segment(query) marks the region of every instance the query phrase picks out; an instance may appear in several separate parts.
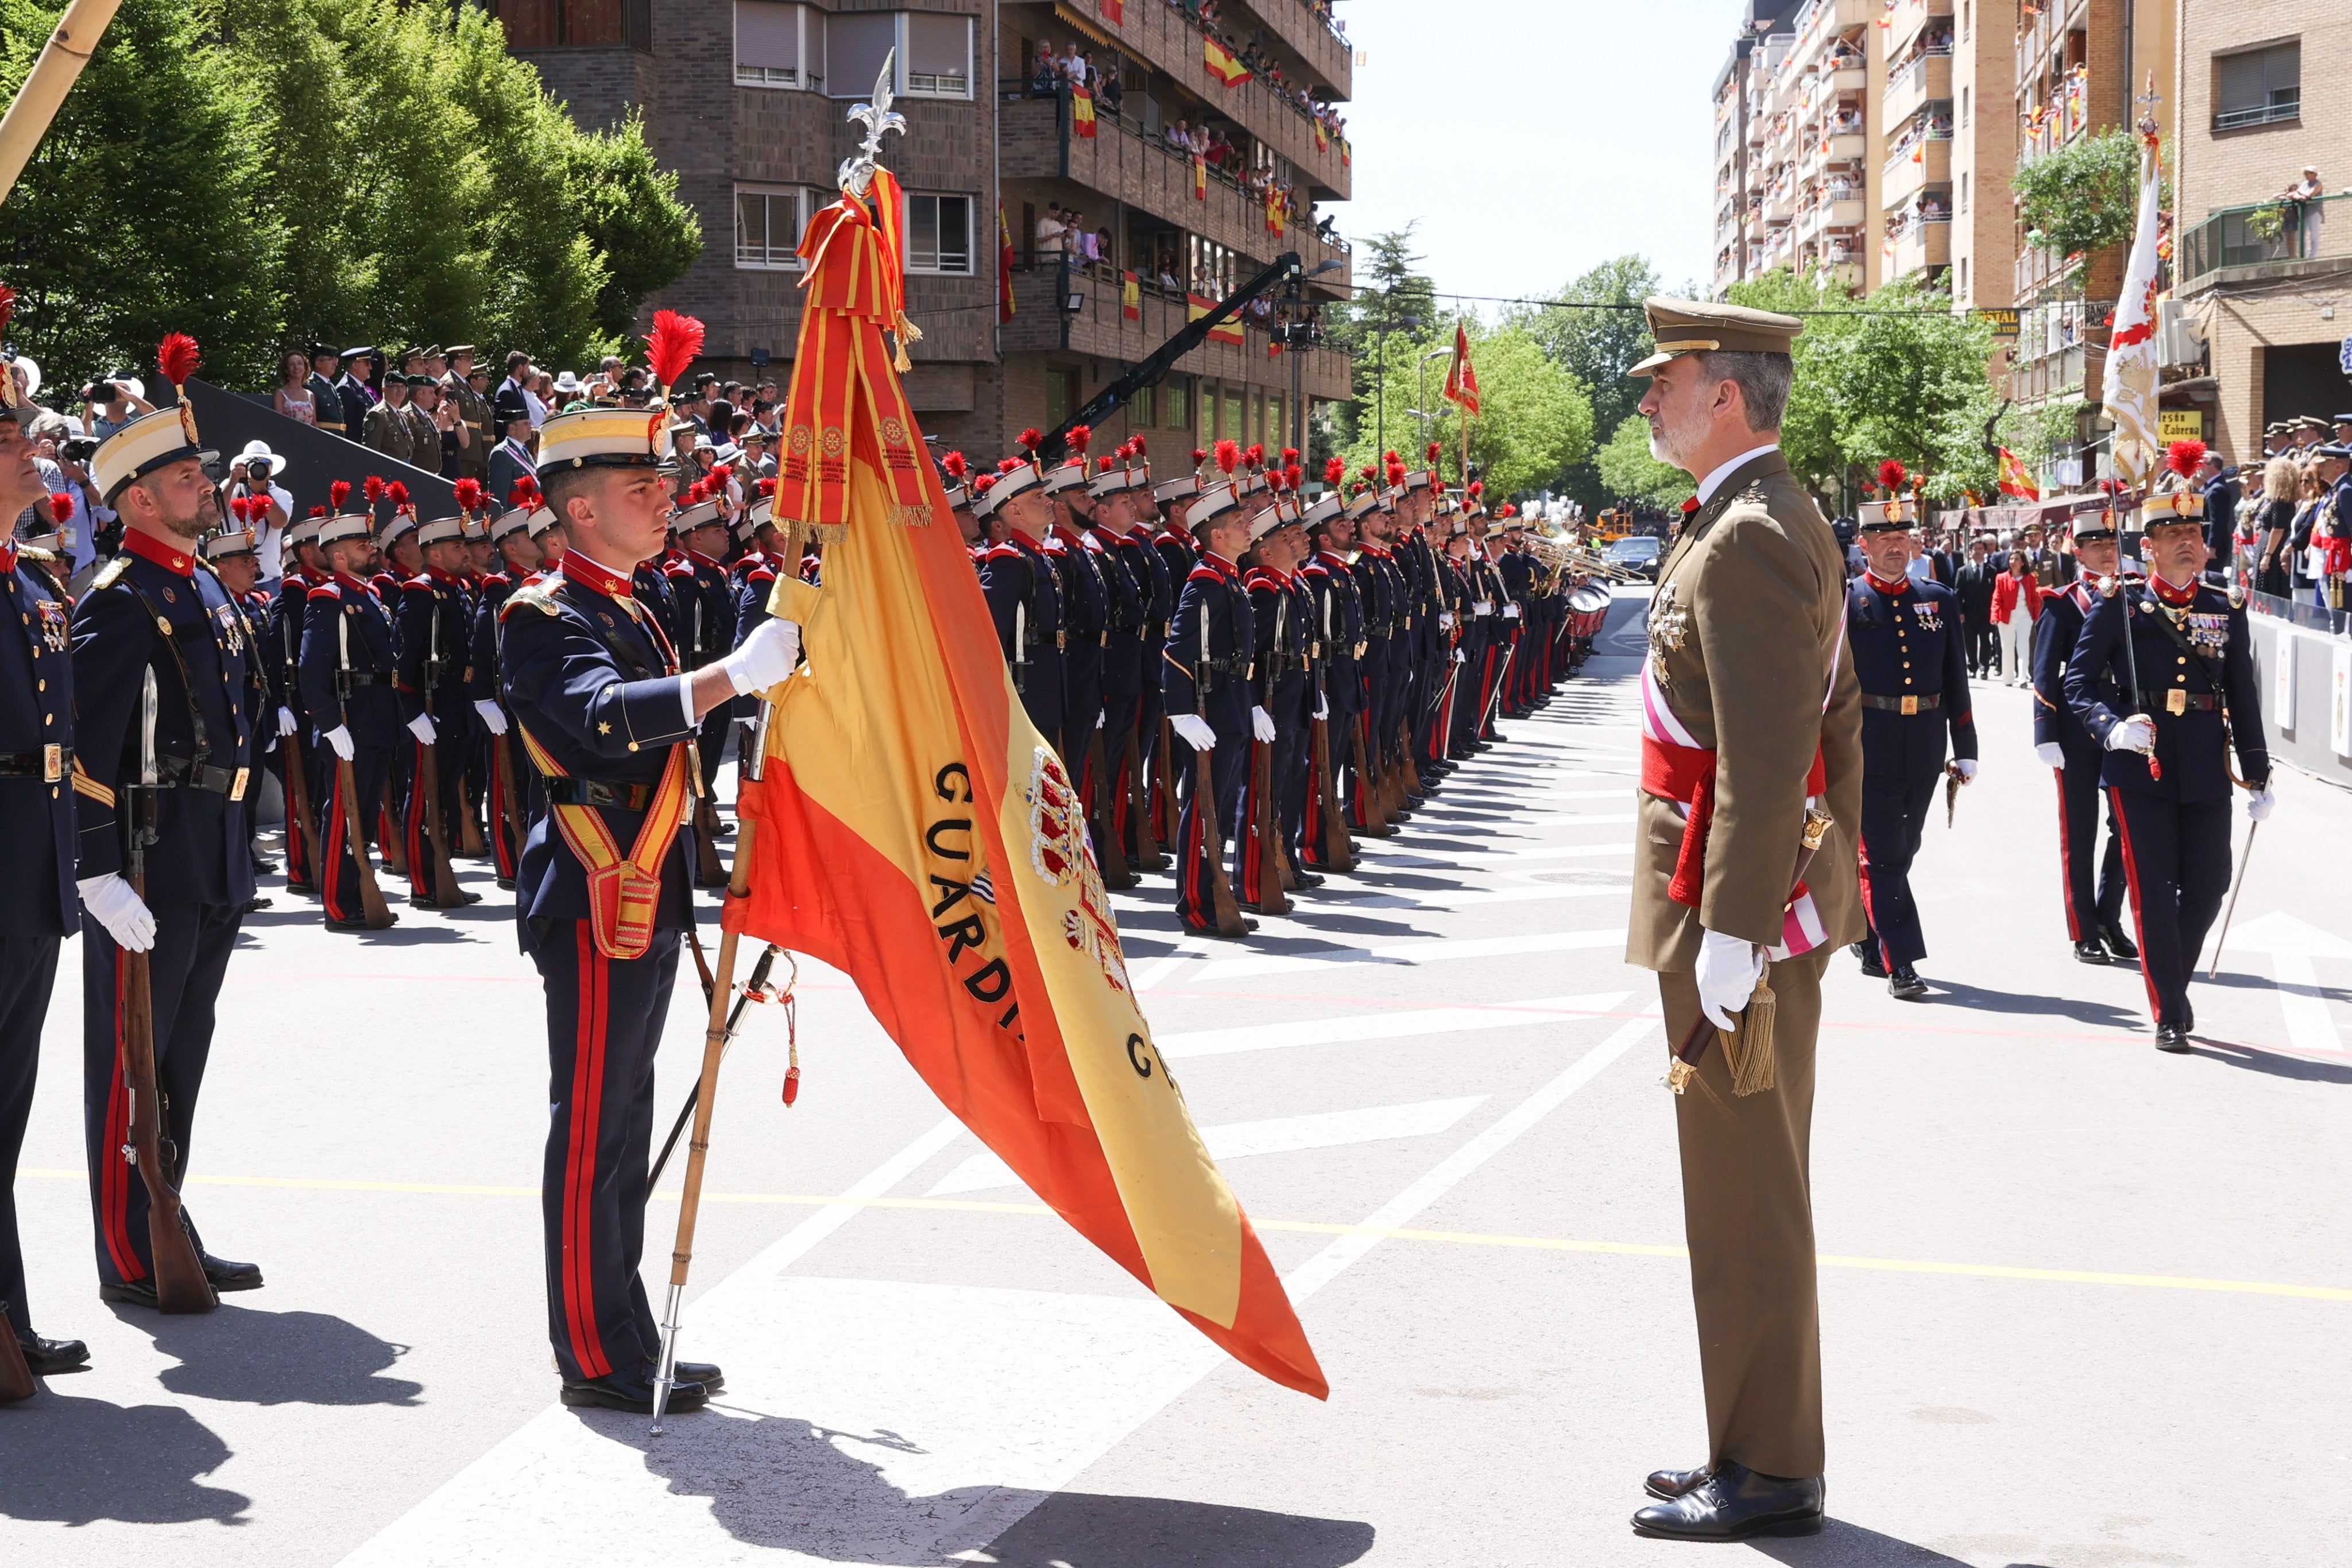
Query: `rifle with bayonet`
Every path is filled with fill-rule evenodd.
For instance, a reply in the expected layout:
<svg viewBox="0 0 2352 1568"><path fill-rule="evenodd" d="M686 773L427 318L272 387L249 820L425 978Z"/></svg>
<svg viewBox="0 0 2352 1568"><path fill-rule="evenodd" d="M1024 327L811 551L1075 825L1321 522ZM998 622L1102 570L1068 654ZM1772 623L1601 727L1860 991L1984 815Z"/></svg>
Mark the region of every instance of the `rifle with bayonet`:
<svg viewBox="0 0 2352 1568"><path fill-rule="evenodd" d="M341 798L349 852L357 873L363 923L368 929L386 929L394 923L376 881L362 823L353 763L339 756L336 762L337 791ZM352 677L348 614L336 614L339 664L336 684L340 723L347 735L352 735L348 705ZM320 882L322 898L326 883Z"/></svg>
<svg viewBox="0 0 2352 1568"><path fill-rule="evenodd" d="M431 609L423 693L424 711L434 730L435 740L418 747L415 785L424 816L418 853L430 853L427 870L434 904L446 909L461 906L465 899L455 879L447 840L447 827L439 784L441 733L436 713L436 697L442 667L440 601L436 595Z"/></svg>
<svg viewBox="0 0 2352 1568"><path fill-rule="evenodd" d="M290 815L289 829L289 879L296 873L292 859L298 843L307 861L310 886L314 892L324 887L323 858L319 835L321 824L312 807L309 787L307 749L302 739L303 725L298 721L293 734L282 737L288 803ZM300 617L298 610L289 605L281 618L284 629L280 650L281 680L290 711L292 695L299 689L299 657Z"/></svg>

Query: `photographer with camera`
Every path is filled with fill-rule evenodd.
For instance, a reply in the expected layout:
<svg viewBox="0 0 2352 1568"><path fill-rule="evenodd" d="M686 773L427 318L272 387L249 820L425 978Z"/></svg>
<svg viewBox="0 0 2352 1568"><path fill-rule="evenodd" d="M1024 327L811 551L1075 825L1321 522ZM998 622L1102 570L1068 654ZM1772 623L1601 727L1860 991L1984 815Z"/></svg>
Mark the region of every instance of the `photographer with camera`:
<svg viewBox="0 0 2352 1568"><path fill-rule="evenodd" d="M82 389L80 395L85 407L83 428L101 443L136 417L154 411L153 405L143 398L143 382L130 375L119 375L97 380Z"/></svg>
<svg viewBox="0 0 2352 1568"><path fill-rule="evenodd" d="M289 524L295 501L291 492L275 481L284 471L285 462L261 440L250 441L231 463L228 476L220 487L220 515L231 516L229 503L237 497L259 498L267 503L266 523L256 526L255 557L260 580L273 583L281 576L281 545L283 531Z"/></svg>

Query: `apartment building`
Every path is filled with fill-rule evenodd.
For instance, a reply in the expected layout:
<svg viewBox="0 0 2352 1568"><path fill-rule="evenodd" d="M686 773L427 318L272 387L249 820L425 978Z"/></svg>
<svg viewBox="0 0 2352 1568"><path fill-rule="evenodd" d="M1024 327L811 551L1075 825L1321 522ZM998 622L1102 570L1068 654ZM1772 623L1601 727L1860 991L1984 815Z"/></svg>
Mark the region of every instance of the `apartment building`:
<svg viewBox="0 0 2352 1568"><path fill-rule="evenodd" d="M2186 330L2168 335L2166 405L2201 413L2206 437L2236 464L2259 460L2264 424L2306 414L2331 415L2352 407L2346 347L2352 331L2352 101L2325 87L2331 63L2352 58L2352 10L2333 0L2179 0L2181 47L2172 90L2180 110L2176 192L2175 301ZM2304 198L2305 169L2317 172L2316 194ZM2316 90L2302 91L2307 72Z"/></svg>
<svg viewBox="0 0 2352 1568"><path fill-rule="evenodd" d="M1196 0L1070 0L1064 4L965 0L482 0L578 121L604 126L641 112L648 143L703 220L705 249L687 275L647 303L698 315L708 327L706 362L735 377L788 380L799 324L801 228L835 195L835 171L863 133L845 119L850 103L870 97L886 58L907 130L884 154L908 193L908 313L920 331L905 386L928 434L993 457L1025 426L1051 426L1180 328L1194 311L1195 277L1213 294L1289 248L1321 265L1312 297L1340 298L1350 277L1345 249L1315 235L1315 203L1346 197L1353 152L1322 107L1347 99L1352 48L1310 0L1224 0L1211 47ZM1305 300L1202 346L1104 437L1147 428L1163 455L1227 434L1282 445L1307 403L1349 395L1347 362L1329 350L1273 344ZM1037 254L1038 219L1055 207L1080 214L1088 243L1062 235L1058 255ZM1197 167L1164 134L1177 123L1215 133L1219 161ZM1039 68L1048 55L1066 63L1074 45L1086 63L1087 97ZM1003 313L999 213L1014 252L1010 319ZM1139 261L1181 258L1174 287ZM1278 213L1251 183L1288 192Z"/></svg>
<svg viewBox="0 0 2352 1568"><path fill-rule="evenodd" d="M1763 171L1759 162L1764 127L1753 112L1762 101L1758 78L1774 68L1794 38L1789 34L1774 37L1778 23L1796 10L1796 0L1749 0L1745 19L1713 87L1716 246L1712 294L1719 299L1729 286L1765 270L1761 265Z"/></svg>
<svg viewBox="0 0 2352 1568"><path fill-rule="evenodd" d="M1952 37L1948 204L1949 270L1947 278L1956 308L2000 308L2011 304L2017 235L2009 181L2017 158L2018 124L2014 117L2016 59L2013 0L1943 0Z"/></svg>

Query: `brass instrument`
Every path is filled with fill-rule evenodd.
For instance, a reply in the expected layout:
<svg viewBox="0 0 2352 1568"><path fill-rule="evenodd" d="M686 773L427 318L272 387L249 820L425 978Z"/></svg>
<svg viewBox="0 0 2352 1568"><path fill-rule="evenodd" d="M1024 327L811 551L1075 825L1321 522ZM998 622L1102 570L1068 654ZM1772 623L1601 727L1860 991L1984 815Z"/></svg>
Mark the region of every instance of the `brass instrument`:
<svg viewBox="0 0 2352 1568"><path fill-rule="evenodd" d="M1649 580L1645 573L1612 564L1601 557L1547 535L1530 533L1525 536L1525 546L1549 571L1580 574L1610 582L1627 583Z"/></svg>

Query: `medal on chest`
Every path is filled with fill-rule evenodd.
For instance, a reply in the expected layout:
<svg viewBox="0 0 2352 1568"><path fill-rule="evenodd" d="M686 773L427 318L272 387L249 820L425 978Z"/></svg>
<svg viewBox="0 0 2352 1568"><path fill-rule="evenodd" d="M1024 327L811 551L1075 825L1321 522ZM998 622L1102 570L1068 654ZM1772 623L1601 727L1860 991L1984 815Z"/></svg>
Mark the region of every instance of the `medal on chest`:
<svg viewBox="0 0 2352 1568"><path fill-rule="evenodd" d="M2192 645L2203 653L2218 654L2226 648L2229 632L2229 616L2223 613L2191 613L2185 617L2183 628Z"/></svg>
<svg viewBox="0 0 2352 1568"><path fill-rule="evenodd" d="M1660 589L1653 601L1647 622L1647 635L1650 646L1652 665L1661 684L1667 682L1666 656L1683 647L1690 632L1690 616L1688 609L1680 603L1676 596L1676 585L1670 583Z"/></svg>
<svg viewBox="0 0 2352 1568"><path fill-rule="evenodd" d="M45 648L50 653L64 653L69 645L69 622L67 607L61 602L54 601L39 601L36 605Z"/></svg>
<svg viewBox="0 0 2352 1568"><path fill-rule="evenodd" d="M1942 628L1939 606L1931 601L1922 600L1914 604L1912 611L1914 621L1922 632L1939 632Z"/></svg>

